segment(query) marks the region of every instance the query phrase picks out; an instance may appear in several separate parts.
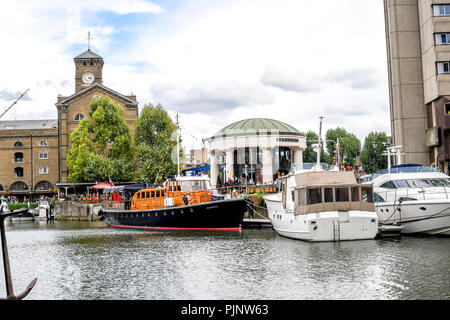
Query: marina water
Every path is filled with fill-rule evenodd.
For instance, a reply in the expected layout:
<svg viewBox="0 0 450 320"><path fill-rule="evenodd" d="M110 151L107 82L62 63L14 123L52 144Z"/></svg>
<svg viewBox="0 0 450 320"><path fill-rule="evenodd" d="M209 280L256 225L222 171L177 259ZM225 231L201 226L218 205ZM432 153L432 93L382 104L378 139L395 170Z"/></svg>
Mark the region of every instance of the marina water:
<svg viewBox="0 0 450 320"><path fill-rule="evenodd" d="M450 237L404 237L395 239L351 241L347 242L310 243L279 237L273 229L245 230L241 232L144 231L112 228L100 222L58 221L53 222L7 223L6 234L8 243L14 290L20 292L36 276L39 281L26 299L72 300L97 299L141 300L204 299L307 299L450 299ZM0 285L1 296L6 296L5 285L3 280Z"/></svg>

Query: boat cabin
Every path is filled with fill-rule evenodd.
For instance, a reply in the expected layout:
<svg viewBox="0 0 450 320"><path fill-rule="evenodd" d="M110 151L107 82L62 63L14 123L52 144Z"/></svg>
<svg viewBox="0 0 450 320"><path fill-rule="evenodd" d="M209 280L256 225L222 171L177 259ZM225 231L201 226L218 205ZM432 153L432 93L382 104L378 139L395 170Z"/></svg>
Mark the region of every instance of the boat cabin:
<svg viewBox="0 0 450 320"><path fill-rule="evenodd" d="M291 199L294 203L294 214L303 214L330 211L347 211L352 210L371 211L375 210L374 204L373 189L372 185L364 185L358 184L353 172L341 171L320 171L316 172L306 172L301 174L295 175L295 187L289 191L283 188L282 199L283 205L286 209L286 202Z"/></svg>
<svg viewBox="0 0 450 320"><path fill-rule="evenodd" d="M139 210L156 209L168 207L190 205L211 201L211 196L212 192L208 178L203 176L190 176L186 177L178 177L174 179L167 180L162 187L154 188L147 188L139 191L134 194L131 200L131 210Z"/></svg>

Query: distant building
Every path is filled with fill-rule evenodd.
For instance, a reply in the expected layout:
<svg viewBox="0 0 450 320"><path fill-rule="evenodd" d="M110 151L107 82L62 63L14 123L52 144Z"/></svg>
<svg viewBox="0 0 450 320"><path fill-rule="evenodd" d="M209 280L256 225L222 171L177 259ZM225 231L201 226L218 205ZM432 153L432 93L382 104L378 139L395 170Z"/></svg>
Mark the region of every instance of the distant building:
<svg viewBox="0 0 450 320"><path fill-rule="evenodd" d="M397 0L384 0L386 30L389 84L390 98L391 122L393 145L402 145L402 163L418 163L424 165L436 164L442 169L447 169L450 159L450 44L450 1L420 0L401 1Z"/></svg>
<svg viewBox="0 0 450 320"><path fill-rule="evenodd" d="M253 118L238 121L225 127L213 136L204 140L209 142L210 164L210 171L213 186L238 178L242 177L250 184L270 184L279 176L288 173L292 163L302 163L303 152L306 148L306 135L291 126L278 120L259 118Z"/></svg>
<svg viewBox="0 0 450 320"><path fill-rule="evenodd" d="M56 188L56 184L63 185L67 182L68 173L67 162L67 153L71 146L70 141L70 136L82 119L88 116L92 99L103 96L107 96L124 110L125 121L129 124L131 133L133 130L133 125L138 115L138 103L135 95L123 95L103 85L103 79L102 75L104 59L89 49L75 58L75 93L66 97L58 95L56 103L58 118L47 120L20 120L0 121L0 147L2 151L0 155L0 190L5 194L15 195L22 198L31 196L35 197L41 194L51 194Z"/></svg>
<svg viewBox="0 0 450 320"><path fill-rule="evenodd" d="M183 164L183 170L202 166L207 165L208 159L208 151L206 147L204 147L200 149L193 149L186 152Z"/></svg>

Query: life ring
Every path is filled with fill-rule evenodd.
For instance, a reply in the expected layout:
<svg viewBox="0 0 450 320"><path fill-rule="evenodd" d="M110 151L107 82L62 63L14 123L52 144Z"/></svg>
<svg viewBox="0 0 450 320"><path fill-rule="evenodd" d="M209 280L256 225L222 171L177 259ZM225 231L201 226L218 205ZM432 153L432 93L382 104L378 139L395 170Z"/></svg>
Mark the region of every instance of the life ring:
<svg viewBox="0 0 450 320"><path fill-rule="evenodd" d="M184 194L186 195L188 202L191 202L193 198L193 197L191 193L189 193Z"/></svg>

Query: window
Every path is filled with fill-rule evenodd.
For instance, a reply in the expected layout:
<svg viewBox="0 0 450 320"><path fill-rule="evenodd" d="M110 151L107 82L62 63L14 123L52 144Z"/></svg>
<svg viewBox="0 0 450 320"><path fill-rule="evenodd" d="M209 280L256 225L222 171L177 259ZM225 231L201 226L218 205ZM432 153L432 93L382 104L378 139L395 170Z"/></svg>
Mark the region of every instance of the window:
<svg viewBox="0 0 450 320"><path fill-rule="evenodd" d="M335 190L335 194L336 202L348 202L349 200L349 189L347 188L336 188Z"/></svg>
<svg viewBox="0 0 450 320"><path fill-rule="evenodd" d="M405 180L397 180L393 182L395 183L393 184L395 184L397 188L408 188L410 187L407 181Z"/></svg>
<svg viewBox="0 0 450 320"><path fill-rule="evenodd" d="M320 188L315 188L311 189L307 189L307 204L310 205L320 203L322 202L322 189Z"/></svg>
<svg viewBox="0 0 450 320"><path fill-rule="evenodd" d="M14 154L14 162L17 163L23 163L23 153L19 152L18 152Z"/></svg>
<svg viewBox="0 0 450 320"><path fill-rule="evenodd" d="M198 181L193 181L191 182L192 188L192 190L197 191L195 190L199 190L199 185Z"/></svg>
<svg viewBox="0 0 450 320"><path fill-rule="evenodd" d="M333 188L324 188L325 203L326 202L333 202Z"/></svg>
<svg viewBox="0 0 450 320"><path fill-rule="evenodd" d="M380 186L382 188L395 189L397 188L395 184L393 183L395 182L389 181L385 183Z"/></svg>
<svg viewBox="0 0 450 320"><path fill-rule="evenodd" d="M14 177L17 178L22 178L24 175L23 168L19 167L18 167L14 169Z"/></svg>
<svg viewBox="0 0 450 320"><path fill-rule="evenodd" d="M48 168L47 166L43 166L39 168L39 174L48 174Z"/></svg>
<svg viewBox="0 0 450 320"><path fill-rule="evenodd" d="M85 116L81 114L77 114L74 119L74 121L80 121L84 119L85 117Z"/></svg>
<svg viewBox="0 0 450 320"><path fill-rule="evenodd" d="M39 152L39 159L48 159L48 152L44 151L43 152Z"/></svg>
<svg viewBox="0 0 450 320"><path fill-rule="evenodd" d="M443 106L445 106L445 114L450 114L450 103L447 103Z"/></svg>
<svg viewBox="0 0 450 320"><path fill-rule="evenodd" d="M358 201L360 200L359 195L359 187L352 187L351 190L351 201Z"/></svg>
<svg viewBox="0 0 450 320"><path fill-rule="evenodd" d="M363 187L361 188L362 194L362 198L363 202L366 202L373 203L373 189L370 187ZM382 199L378 194L377 196L378 202L383 202L384 202L384 199L381 201L380 198Z"/></svg>
<svg viewBox="0 0 450 320"><path fill-rule="evenodd" d="M437 70L438 74L443 74L450 73L450 62L437 62Z"/></svg>
<svg viewBox="0 0 450 320"><path fill-rule="evenodd" d="M435 36L435 41L436 45L443 45L450 44L450 34L446 33L436 33Z"/></svg>
<svg viewBox="0 0 450 320"><path fill-rule="evenodd" d="M41 140L43 141L40 141L39 146L48 146L48 144L45 140Z"/></svg>
<svg viewBox="0 0 450 320"><path fill-rule="evenodd" d="M440 4L436 5L433 5L433 8L434 16L443 16L450 15L450 5L446 4Z"/></svg>
<svg viewBox="0 0 450 320"><path fill-rule="evenodd" d="M191 191L191 190L190 186L189 181L182 181L182 185L183 191Z"/></svg>
<svg viewBox="0 0 450 320"><path fill-rule="evenodd" d="M21 147L23 147L23 143L20 141L18 141L14 143L14 147L16 148Z"/></svg>

